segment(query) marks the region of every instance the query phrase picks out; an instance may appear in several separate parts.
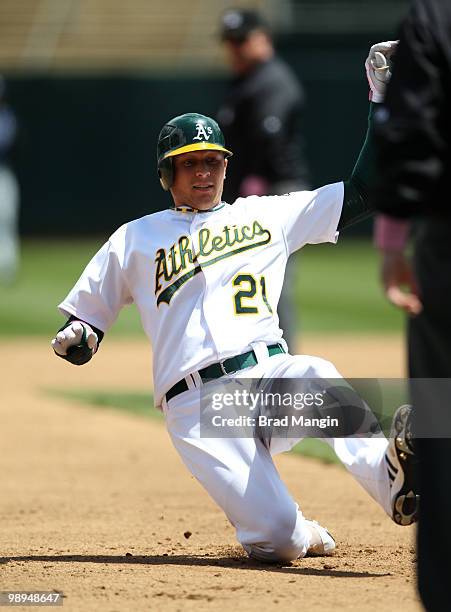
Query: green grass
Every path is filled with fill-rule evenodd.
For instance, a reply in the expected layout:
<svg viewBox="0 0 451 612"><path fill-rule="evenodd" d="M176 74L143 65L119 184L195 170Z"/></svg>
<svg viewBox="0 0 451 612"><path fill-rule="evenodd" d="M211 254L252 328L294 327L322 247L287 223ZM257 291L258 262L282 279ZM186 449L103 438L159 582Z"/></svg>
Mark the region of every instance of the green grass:
<svg viewBox="0 0 451 612"><path fill-rule="evenodd" d="M27 240L23 241L20 274L15 284L11 287L0 287L0 335L8 336L29 335L40 335L51 336L65 320L55 307L62 301L78 278L88 262L102 244L103 239L96 241L77 241L73 240L61 241L40 241ZM136 308L125 308L111 334L117 335L137 335L142 333Z"/></svg>
<svg viewBox="0 0 451 612"><path fill-rule="evenodd" d="M402 314L388 304L382 292L379 280L379 256L369 240L360 240L341 238L337 245L309 245L295 255L298 269L295 297L297 310L300 314L300 327L307 332L335 332L358 333L397 332L402 330L404 318Z"/></svg>
<svg viewBox="0 0 451 612"><path fill-rule="evenodd" d="M81 389L65 390L53 388L44 390L47 394L54 397L58 397L85 404L102 409L104 408L122 411L136 415L163 420L163 416L161 412L154 408L153 397L151 393L135 392L114 392L95 389Z"/></svg>
<svg viewBox="0 0 451 612"><path fill-rule="evenodd" d="M342 238L338 245L321 245L309 246L296 255L297 271L295 282L295 299L300 331L319 333L335 332L360 333L396 332L402 329L403 315L387 304L380 289L378 278L378 257L369 240L365 241ZM86 264L102 243L103 239L86 241L66 240L62 241L24 240L22 246L22 255L20 275L15 285L7 288L0 286L0 336L33 335L52 335L63 321L55 306L64 298L81 273ZM114 336L135 336L143 334L136 307L126 307L109 333Z"/></svg>
<svg viewBox="0 0 451 612"><path fill-rule="evenodd" d="M342 465L332 448L323 441L311 438L306 438L299 443L292 449L292 453L302 456L312 458L327 464L336 463L334 464Z"/></svg>

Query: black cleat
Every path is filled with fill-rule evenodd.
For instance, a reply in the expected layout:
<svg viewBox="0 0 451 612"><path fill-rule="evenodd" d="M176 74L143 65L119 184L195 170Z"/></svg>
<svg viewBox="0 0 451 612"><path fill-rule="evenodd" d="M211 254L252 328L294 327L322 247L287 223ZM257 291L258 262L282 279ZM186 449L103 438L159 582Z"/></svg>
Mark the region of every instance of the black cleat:
<svg viewBox="0 0 451 612"><path fill-rule="evenodd" d="M416 480L416 465L418 461L415 454L413 438L411 428L411 421L412 407L408 405L403 405L396 410L393 418L388 447L385 456L390 481L392 517L393 521L399 525L405 526L416 522L418 518L419 498Z"/></svg>

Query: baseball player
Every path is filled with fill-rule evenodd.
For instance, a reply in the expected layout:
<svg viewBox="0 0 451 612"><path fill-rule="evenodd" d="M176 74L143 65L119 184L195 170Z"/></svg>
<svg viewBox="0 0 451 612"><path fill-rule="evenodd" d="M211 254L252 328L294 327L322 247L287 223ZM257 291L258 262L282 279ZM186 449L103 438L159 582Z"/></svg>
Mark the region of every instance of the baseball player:
<svg viewBox="0 0 451 612"><path fill-rule="evenodd" d="M305 518L279 476L271 455L290 448L296 441L279 439L266 445L258 437L212 438L200 436L199 391L217 379L332 379L341 377L332 364L317 357L288 354L279 328L276 308L289 255L306 244L336 243L339 230L367 213L365 185L371 136L367 139L349 180L314 189L277 196L239 198L232 206L220 200L231 152L226 146L221 132L214 119L191 112L171 120L162 128L158 142L158 170L162 188L171 192L173 207L122 225L93 258L59 309L68 319L51 343L56 354L74 364L83 365L95 354L102 339L124 305L134 302L139 310L144 328L152 343L154 358L153 374L156 405L163 410L171 440L188 469L223 510L235 528L238 540L251 557L268 562L286 562L311 554L332 554L336 542L324 527ZM409 433L409 408L403 407L395 413L392 438L339 438L327 440L345 466L397 524L406 525L416 520L417 498L412 479L412 467L415 457ZM388 42L372 47L367 62L368 77L374 103L380 100L389 74L387 61L396 43Z"/></svg>

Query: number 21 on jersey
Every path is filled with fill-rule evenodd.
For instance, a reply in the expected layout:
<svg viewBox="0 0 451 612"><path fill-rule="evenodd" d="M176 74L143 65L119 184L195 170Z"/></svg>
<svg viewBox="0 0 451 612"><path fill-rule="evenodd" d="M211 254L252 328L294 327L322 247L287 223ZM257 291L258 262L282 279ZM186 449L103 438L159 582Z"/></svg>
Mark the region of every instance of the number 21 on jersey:
<svg viewBox="0 0 451 612"><path fill-rule="evenodd" d="M272 315L273 311L267 298L265 277L261 276L257 280L253 275L240 273L232 281L233 286L240 289L233 296L234 308L236 315L249 314L258 314L258 299L260 294L265 306Z"/></svg>

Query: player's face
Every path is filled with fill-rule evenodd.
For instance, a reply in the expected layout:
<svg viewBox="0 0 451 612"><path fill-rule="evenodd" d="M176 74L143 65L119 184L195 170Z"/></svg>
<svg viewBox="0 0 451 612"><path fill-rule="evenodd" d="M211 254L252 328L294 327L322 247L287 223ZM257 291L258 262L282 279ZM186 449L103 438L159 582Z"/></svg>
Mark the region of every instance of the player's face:
<svg viewBox="0 0 451 612"><path fill-rule="evenodd" d="M220 202L222 194L227 160L222 152L212 150L210 151L194 151L173 157L174 171L175 176L171 190L175 206L187 205L199 210L207 210Z"/></svg>
<svg viewBox="0 0 451 612"><path fill-rule="evenodd" d="M248 34L245 38L238 40L228 40L224 41L226 55L232 70L238 74L244 74L253 68L255 64L270 58L273 52L272 42L266 33L260 30L256 30Z"/></svg>

